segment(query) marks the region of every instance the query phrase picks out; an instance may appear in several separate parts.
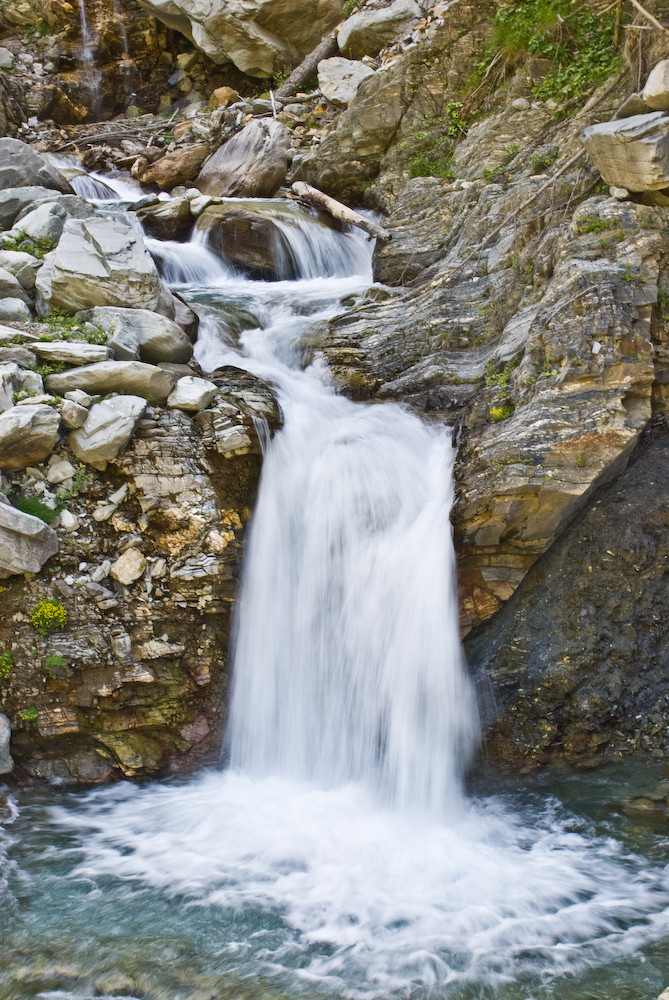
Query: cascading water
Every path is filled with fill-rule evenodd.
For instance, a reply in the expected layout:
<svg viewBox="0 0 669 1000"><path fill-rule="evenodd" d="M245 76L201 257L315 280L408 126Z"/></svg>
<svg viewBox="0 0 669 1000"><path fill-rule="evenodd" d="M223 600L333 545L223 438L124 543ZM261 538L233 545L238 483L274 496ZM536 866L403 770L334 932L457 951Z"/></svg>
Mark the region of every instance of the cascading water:
<svg viewBox="0 0 669 1000"><path fill-rule="evenodd" d="M395 405L362 406L336 396L318 362L301 371L302 342L349 297L369 285L369 247L359 240L357 256L321 258L320 275L279 282L249 282L200 246L182 247L180 270L170 246L151 249L203 319L196 353L206 371L228 362L247 368L275 384L286 425L268 445L248 551L237 622L231 717L226 744L230 767L183 782L102 789L47 809L38 801L21 806L21 834L11 852L16 895L34 898L27 923L31 948L45 955L67 953L69 966L89 976L77 993L60 992L57 998L91 995L102 971L113 971L122 992L155 1000L209 997L373 997L524 1000L634 1000L659 994L669 962L661 942L669 934L669 877L661 850L645 842L646 857L632 849L629 831L615 835L608 793L591 785L585 801L571 812L553 797L507 785L466 799L460 777L476 736L476 711L459 650L449 515L453 453L449 436ZM14 914L2 947L21 951Z"/></svg>
<svg viewBox="0 0 669 1000"><path fill-rule="evenodd" d="M89 24L85 0L78 0L81 36L82 41L81 52L81 61L85 82L91 94L93 112L96 118L100 118L101 104L101 96L100 92L101 74L95 65L94 45L95 39Z"/></svg>

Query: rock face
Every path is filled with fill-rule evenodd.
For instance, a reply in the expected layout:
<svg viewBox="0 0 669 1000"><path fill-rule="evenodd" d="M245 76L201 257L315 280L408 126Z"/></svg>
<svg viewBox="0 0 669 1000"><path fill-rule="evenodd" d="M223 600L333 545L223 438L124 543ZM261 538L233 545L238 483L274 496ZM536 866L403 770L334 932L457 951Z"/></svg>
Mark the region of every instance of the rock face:
<svg viewBox="0 0 669 1000"><path fill-rule="evenodd" d="M395 0L388 5L376 8L370 5L358 11L348 18L339 29L337 40L340 51L350 59L358 60L365 56L375 56L380 49L394 41L409 30L421 17L421 10L415 0Z"/></svg>
<svg viewBox="0 0 669 1000"><path fill-rule="evenodd" d="M104 400L92 406L82 427L72 431L68 439L69 446L76 457L97 469L104 470L111 459L115 458L127 445L146 407L146 400L142 397L130 395L123 395Z"/></svg>
<svg viewBox="0 0 669 1000"><path fill-rule="evenodd" d="M67 220L57 248L45 257L45 263L38 275L36 286L45 313L53 309L61 309L71 313L96 306L110 305L150 309L165 313L171 307L171 298L161 281L155 264L143 243L141 235L128 224L118 219L95 217L87 220Z"/></svg>
<svg viewBox="0 0 669 1000"><path fill-rule="evenodd" d="M467 654L481 684L489 755L513 767L522 761L545 765L558 758L581 762L602 752L617 753L633 750L653 750L660 758L668 749L666 718L669 677L669 645L665 626L669 586L666 567L669 556L669 479L666 474L669 457L669 435L651 435L630 466L615 483L599 491L593 505L565 533L531 571L504 609L468 641Z"/></svg>
<svg viewBox="0 0 669 1000"><path fill-rule="evenodd" d="M287 152L290 144L289 132L284 126L274 120L252 120L240 132L222 146L205 164L196 181L196 186L203 194L236 197L272 197L285 179L288 166Z"/></svg>
<svg viewBox="0 0 669 1000"><path fill-rule="evenodd" d="M0 470L14 470L38 463L51 453L58 437L60 417L57 411L51 406L38 404L10 408L0 415Z"/></svg>
<svg viewBox="0 0 669 1000"><path fill-rule="evenodd" d="M252 76L269 77L288 66L294 66L317 45L323 35L341 20L341 3L337 0L304 0L297 8L291 0L217 0L205 3L195 0L141 0L142 4L169 27L183 33L217 63L232 62L243 72Z"/></svg>
<svg viewBox="0 0 669 1000"><path fill-rule="evenodd" d="M0 189L14 188L23 185L33 185L55 190L65 194L72 194L72 189L68 181L42 157L26 144L17 139L3 138L0 141Z"/></svg>
<svg viewBox="0 0 669 1000"><path fill-rule="evenodd" d="M651 114L638 115L591 126L584 130L582 140L588 153L607 183L633 191L656 190L669 187L669 117L658 111Z"/></svg>
<svg viewBox="0 0 669 1000"><path fill-rule="evenodd" d="M0 578L5 579L11 575L27 573L38 573L46 561L58 551L58 539L55 531L43 521L38 518L18 510L5 502L0 502Z"/></svg>
<svg viewBox="0 0 669 1000"><path fill-rule="evenodd" d="M318 83L324 97L334 103L346 105L355 98L361 83L367 78L372 75L374 71L364 63L343 58L334 57L320 61L318 65Z"/></svg>

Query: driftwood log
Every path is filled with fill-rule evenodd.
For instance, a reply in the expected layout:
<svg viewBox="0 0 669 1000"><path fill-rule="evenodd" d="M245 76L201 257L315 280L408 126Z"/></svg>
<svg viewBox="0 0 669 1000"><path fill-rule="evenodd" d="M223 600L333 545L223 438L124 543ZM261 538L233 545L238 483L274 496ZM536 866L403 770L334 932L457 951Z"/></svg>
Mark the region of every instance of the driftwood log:
<svg viewBox="0 0 669 1000"><path fill-rule="evenodd" d="M370 238L374 238L382 242L387 242L392 238L390 232L331 197L302 181L298 181L293 184L291 189L296 199L323 210L339 221L355 226L368 233Z"/></svg>
<svg viewBox="0 0 669 1000"><path fill-rule="evenodd" d="M275 98L280 101L285 102L316 73L319 62L338 53L336 37L337 28L324 37L319 44L292 72L275 93Z"/></svg>

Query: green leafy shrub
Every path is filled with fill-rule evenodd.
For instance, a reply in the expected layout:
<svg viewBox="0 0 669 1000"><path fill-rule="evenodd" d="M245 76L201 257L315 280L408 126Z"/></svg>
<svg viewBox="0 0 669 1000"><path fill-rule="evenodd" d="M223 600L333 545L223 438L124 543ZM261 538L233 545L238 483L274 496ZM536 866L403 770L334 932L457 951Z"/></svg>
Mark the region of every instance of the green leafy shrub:
<svg viewBox="0 0 669 1000"><path fill-rule="evenodd" d="M18 714L21 719L26 722L34 722L38 720L39 714L37 709L34 705L19 711Z"/></svg>
<svg viewBox="0 0 669 1000"><path fill-rule="evenodd" d="M508 401L499 405L491 407L489 411L489 416L492 422L500 422L507 419L512 416L515 411L515 407L512 401Z"/></svg>
<svg viewBox="0 0 669 1000"><path fill-rule="evenodd" d="M65 313L60 310L53 310L45 320L49 327L48 332L42 333L38 339L47 342L55 340L76 341L82 341L94 344L106 344L108 337L108 332L99 324L87 322Z"/></svg>
<svg viewBox="0 0 669 1000"><path fill-rule="evenodd" d="M33 610L30 616L30 622L42 635L46 635L53 631L64 628L67 623L68 616L67 611L63 605L59 602L51 599L46 599L39 602Z"/></svg>
<svg viewBox="0 0 669 1000"><path fill-rule="evenodd" d="M6 679L10 674L13 663L12 655L10 651L6 650L0 653L0 679Z"/></svg>
<svg viewBox="0 0 669 1000"><path fill-rule="evenodd" d="M55 248L57 244L56 241L47 237L35 240L30 237L24 232L20 231L15 237L8 235L4 235L0 241L2 249L7 250L25 252L33 256L38 259L43 259L45 255Z"/></svg>
<svg viewBox="0 0 669 1000"><path fill-rule="evenodd" d="M57 510L50 507L34 496L19 496L14 503L15 508L25 513L37 517L46 523L51 524L58 514Z"/></svg>
<svg viewBox="0 0 669 1000"><path fill-rule="evenodd" d="M431 176L451 180L455 177L453 153L454 149L453 139L458 135L465 133L465 124L458 111L463 106L458 102L449 102L441 115L426 114L422 116L421 126L404 138L399 146L407 155L407 166L411 177L424 177Z"/></svg>
<svg viewBox="0 0 669 1000"><path fill-rule="evenodd" d="M508 387L512 372L517 368L520 362L520 358L516 358L506 363L500 371L492 361L488 362L485 369L485 381L488 388L493 386L504 389Z"/></svg>
<svg viewBox="0 0 669 1000"><path fill-rule="evenodd" d="M61 680L67 678L71 672L67 659L63 656L58 654L54 654L49 656L45 659L44 666L45 671L52 679Z"/></svg>

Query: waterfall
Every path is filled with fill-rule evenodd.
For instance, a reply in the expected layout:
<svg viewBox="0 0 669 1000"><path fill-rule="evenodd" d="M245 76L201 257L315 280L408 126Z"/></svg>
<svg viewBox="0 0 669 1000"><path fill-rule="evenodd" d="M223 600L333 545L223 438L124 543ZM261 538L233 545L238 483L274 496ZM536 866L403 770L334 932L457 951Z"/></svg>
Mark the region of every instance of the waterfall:
<svg viewBox="0 0 669 1000"><path fill-rule="evenodd" d="M95 39L89 24L85 0L78 0L82 43L81 54L81 60L84 78L86 85L90 91L92 100L92 110L96 118L100 118L101 108L101 95L100 91L101 79L101 72L95 67L94 44Z"/></svg>

